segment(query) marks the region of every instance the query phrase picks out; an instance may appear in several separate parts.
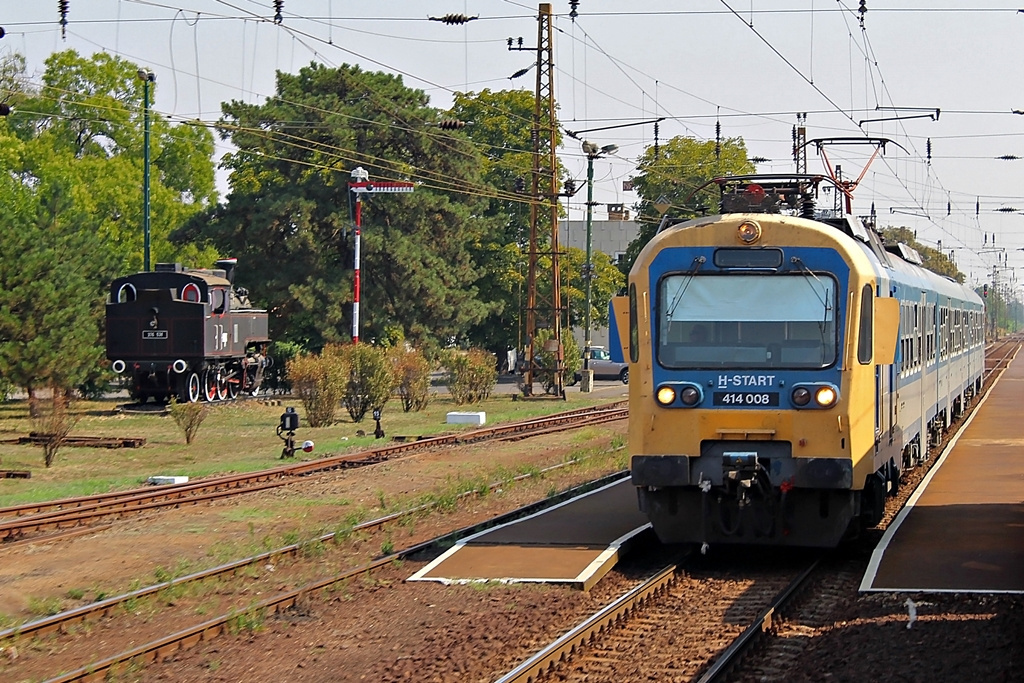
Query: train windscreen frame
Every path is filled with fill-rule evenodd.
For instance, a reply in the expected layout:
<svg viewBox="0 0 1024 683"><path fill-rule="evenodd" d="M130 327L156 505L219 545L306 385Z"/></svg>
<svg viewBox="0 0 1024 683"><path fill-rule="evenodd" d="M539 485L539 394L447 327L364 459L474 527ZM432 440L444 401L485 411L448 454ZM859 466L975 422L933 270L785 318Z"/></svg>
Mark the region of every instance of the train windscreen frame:
<svg viewBox="0 0 1024 683"><path fill-rule="evenodd" d="M662 367L673 369L727 368L732 369L779 368L792 369L821 369L832 365L838 360L837 282L829 273L804 273L794 274L669 274L659 281L657 306L657 360Z"/></svg>

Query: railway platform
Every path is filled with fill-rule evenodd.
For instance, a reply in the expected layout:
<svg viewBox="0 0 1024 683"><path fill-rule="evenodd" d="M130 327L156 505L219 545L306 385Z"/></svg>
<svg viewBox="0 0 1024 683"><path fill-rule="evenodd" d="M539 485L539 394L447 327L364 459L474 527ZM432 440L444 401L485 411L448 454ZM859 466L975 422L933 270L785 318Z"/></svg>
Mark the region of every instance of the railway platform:
<svg viewBox="0 0 1024 683"><path fill-rule="evenodd" d="M1024 422L1021 418L1021 406L1024 401L1024 359L1018 356L1011 362L949 444L939 460L889 527L875 550L859 590L863 591L990 593L1024 593Z"/></svg>
<svg viewBox="0 0 1024 683"><path fill-rule="evenodd" d="M635 488L627 476L588 494L536 514L464 539L411 577L408 581L436 581L446 583L465 583L481 581L560 583L588 590L613 567L632 541L650 527L645 516L638 510Z"/></svg>

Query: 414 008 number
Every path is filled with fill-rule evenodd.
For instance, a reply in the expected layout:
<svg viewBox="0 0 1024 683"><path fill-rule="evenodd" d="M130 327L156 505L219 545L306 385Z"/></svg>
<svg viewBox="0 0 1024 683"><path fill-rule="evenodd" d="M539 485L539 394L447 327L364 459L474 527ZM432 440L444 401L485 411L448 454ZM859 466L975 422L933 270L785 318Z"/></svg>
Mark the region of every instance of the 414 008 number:
<svg viewBox="0 0 1024 683"><path fill-rule="evenodd" d="M776 392L713 392L713 405L718 406L779 406L779 394Z"/></svg>

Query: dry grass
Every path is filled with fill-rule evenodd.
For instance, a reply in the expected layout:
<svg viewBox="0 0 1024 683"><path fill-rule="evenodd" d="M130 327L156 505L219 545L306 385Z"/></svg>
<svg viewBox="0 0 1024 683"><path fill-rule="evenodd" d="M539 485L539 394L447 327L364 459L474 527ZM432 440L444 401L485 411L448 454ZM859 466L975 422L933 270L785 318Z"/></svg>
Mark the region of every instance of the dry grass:
<svg viewBox="0 0 1024 683"><path fill-rule="evenodd" d="M0 443L0 470L31 470L32 479L0 479L0 506L136 487L153 475L184 475L193 478L279 466L282 443L274 431L286 406L293 406L303 416L300 401L285 396L278 406L252 400L228 404L214 404L192 444L186 444L181 430L169 415L120 413L115 410L124 400L78 401L71 408L77 421L71 436L145 437L145 447L118 449L62 447L60 456L50 469L44 468L41 448L11 443ZM309 428L303 418L295 438L300 442L309 438L317 444L314 453L302 457L310 458L380 446L387 442L373 439L373 420L353 423L339 407L336 423L328 427ZM422 436L468 430L468 426L446 424L446 413L462 409L441 393L421 413L403 413L397 400L386 405L381 424L389 436ZM473 405L474 410L486 411L488 425L619 400L620 393L604 396L575 396L569 401L512 401L507 393ZM12 401L0 404L0 442L27 435L31 429L27 401Z"/></svg>

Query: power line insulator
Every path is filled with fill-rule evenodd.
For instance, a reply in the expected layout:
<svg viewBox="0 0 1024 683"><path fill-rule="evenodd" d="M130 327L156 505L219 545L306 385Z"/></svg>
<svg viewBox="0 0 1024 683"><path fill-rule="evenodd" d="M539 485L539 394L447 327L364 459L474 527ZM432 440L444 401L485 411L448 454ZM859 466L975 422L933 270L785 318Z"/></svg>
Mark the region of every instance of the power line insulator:
<svg viewBox="0 0 1024 683"><path fill-rule="evenodd" d="M58 10L61 18L59 23L61 28L62 39L66 39L67 16L69 9L69 0L58 0Z"/></svg>
<svg viewBox="0 0 1024 683"><path fill-rule="evenodd" d="M440 129L447 130L452 130L461 129L466 126L466 122L456 119L445 119L437 124Z"/></svg>
<svg viewBox="0 0 1024 683"><path fill-rule="evenodd" d="M284 0L274 0L274 6L275 10L274 23L277 24L282 24L283 20L283 16L282 12L283 10Z"/></svg>
<svg viewBox="0 0 1024 683"><path fill-rule="evenodd" d="M462 14L447 14L441 17L436 17L428 16L428 19L432 21L438 21L448 25L462 25L479 18L479 15L473 16L469 16Z"/></svg>
<svg viewBox="0 0 1024 683"><path fill-rule="evenodd" d="M578 10L579 0L569 0L569 4L571 9L569 15L573 22L574 22L578 15Z"/></svg>

